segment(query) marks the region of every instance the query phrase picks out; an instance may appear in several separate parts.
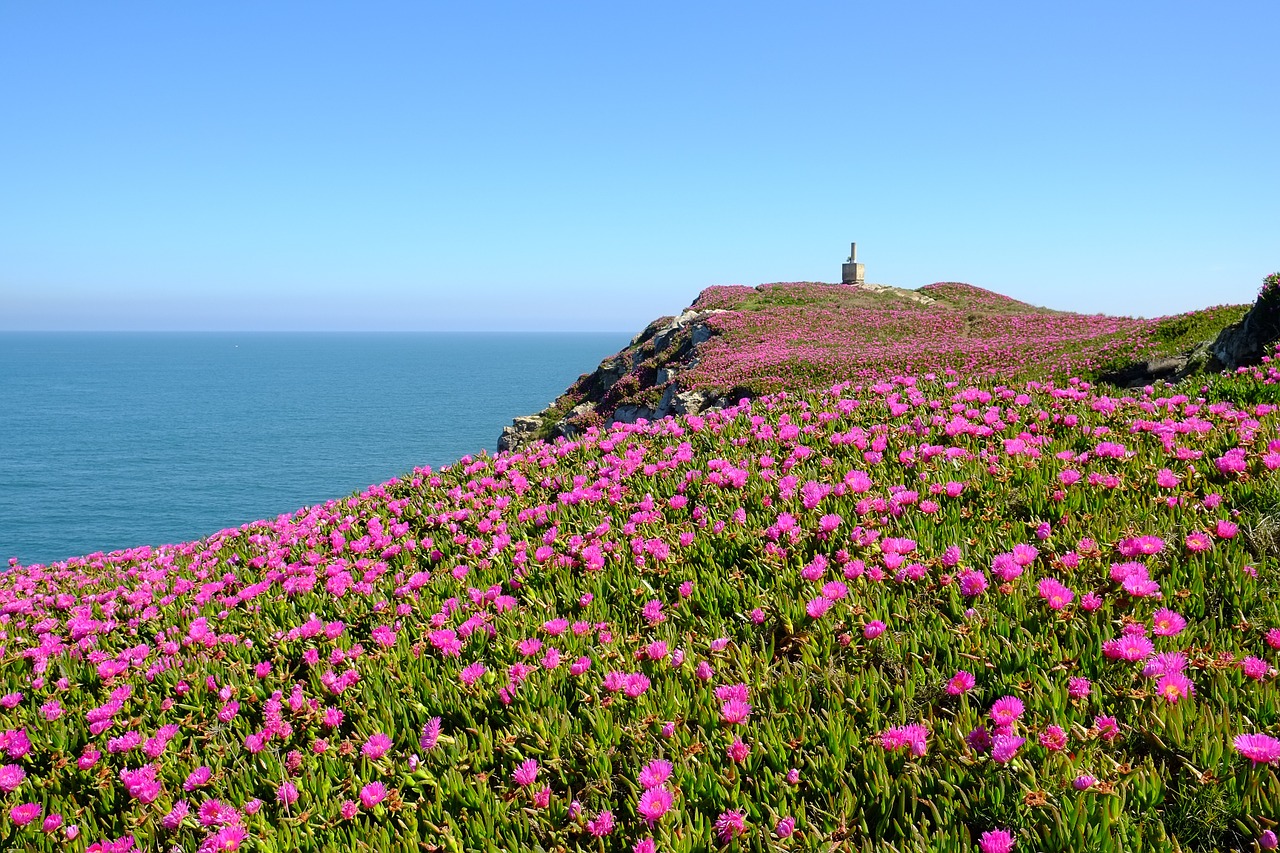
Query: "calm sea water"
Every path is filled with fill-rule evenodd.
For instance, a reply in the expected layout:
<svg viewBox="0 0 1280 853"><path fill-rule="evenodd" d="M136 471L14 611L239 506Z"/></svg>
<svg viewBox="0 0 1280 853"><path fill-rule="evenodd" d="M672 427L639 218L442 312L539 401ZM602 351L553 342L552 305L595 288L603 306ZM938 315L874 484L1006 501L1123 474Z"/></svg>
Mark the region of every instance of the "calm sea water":
<svg viewBox="0 0 1280 853"><path fill-rule="evenodd" d="M502 427L516 415L534 413L628 340L624 334L526 334L0 333L0 560L13 556L26 564L139 545L180 542L338 497L425 465L439 466L484 449L493 452Z"/></svg>

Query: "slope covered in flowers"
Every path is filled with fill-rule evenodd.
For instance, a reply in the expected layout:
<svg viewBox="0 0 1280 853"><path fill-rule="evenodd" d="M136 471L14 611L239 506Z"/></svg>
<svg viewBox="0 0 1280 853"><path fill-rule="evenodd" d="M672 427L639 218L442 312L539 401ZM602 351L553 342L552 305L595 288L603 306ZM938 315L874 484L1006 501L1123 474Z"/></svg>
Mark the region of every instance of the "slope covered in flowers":
<svg viewBox="0 0 1280 853"><path fill-rule="evenodd" d="M933 374L836 385L826 392L769 396L704 416L627 426L408 475L349 497L190 543L95 555L49 566L14 566L0 578L0 848L44 850L654 850L1005 849L1201 849L1248 848L1280 818L1277 561L1280 544L1280 414L1273 403L1280 372L1270 365L1207 385L1201 398L1165 389L1117 395L1082 382L989 384Z"/></svg>
<svg viewBox="0 0 1280 853"><path fill-rule="evenodd" d="M758 287L726 286L707 288L692 307L725 311L706 321L719 334L701 347L697 366L680 380L689 387L793 389L800 380L821 388L850 379L872 380L894 373L917 373L950 368L969 381L989 380L1093 378L1113 367L1185 350L1242 317L1247 306L1222 306L1175 316L1150 319L1080 314L1039 308L972 285L953 282L934 283L914 291L887 290L876 294L852 287L810 282L765 284ZM933 301L917 301L916 294Z"/></svg>

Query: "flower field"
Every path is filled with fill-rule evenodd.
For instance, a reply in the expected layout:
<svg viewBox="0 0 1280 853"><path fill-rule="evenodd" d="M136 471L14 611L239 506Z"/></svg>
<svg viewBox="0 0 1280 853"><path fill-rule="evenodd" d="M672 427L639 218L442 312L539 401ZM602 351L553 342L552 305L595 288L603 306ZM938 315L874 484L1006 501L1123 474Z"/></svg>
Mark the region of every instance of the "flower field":
<svg viewBox="0 0 1280 853"><path fill-rule="evenodd" d="M928 285L914 292L872 294L852 288L809 282L767 284L756 288L737 286L711 287L701 294L693 307L725 311L707 321L719 333L703 347L697 368L683 377L691 386L772 390L795 388L799 378L818 388L849 380L874 380L887 375L953 370L968 381L992 380L1093 378L1112 367L1184 350L1242 317L1247 306L1220 306L1178 316L1147 319L1070 313L1039 308L972 285L947 281ZM930 298L927 304L906 297L912 293Z"/></svg>
<svg viewBox="0 0 1280 853"><path fill-rule="evenodd" d="M787 390L706 414L631 424L409 474L352 496L192 542L89 556L51 565L13 565L0 579L0 850L430 850L684 851L1254 849L1273 845L1280 812L1280 605L1280 370L1274 362L1191 387L1114 391L1070 379L1008 382L994 366L1034 347L911 365L912 372L884 370L904 353L877 353L875 329L858 341L872 365L824 391Z"/></svg>

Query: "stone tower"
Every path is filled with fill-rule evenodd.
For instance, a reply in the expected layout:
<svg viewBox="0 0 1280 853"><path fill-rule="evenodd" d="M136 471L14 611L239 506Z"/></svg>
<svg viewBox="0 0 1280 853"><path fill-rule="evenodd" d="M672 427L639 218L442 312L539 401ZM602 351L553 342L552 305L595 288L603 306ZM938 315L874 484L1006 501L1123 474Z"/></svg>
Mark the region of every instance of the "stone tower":
<svg viewBox="0 0 1280 853"><path fill-rule="evenodd" d="M842 283L860 285L865 283L864 264L857 262L856 253L856 243L851 243L851 248L849 257L846 262L842 264Z"/></svg>

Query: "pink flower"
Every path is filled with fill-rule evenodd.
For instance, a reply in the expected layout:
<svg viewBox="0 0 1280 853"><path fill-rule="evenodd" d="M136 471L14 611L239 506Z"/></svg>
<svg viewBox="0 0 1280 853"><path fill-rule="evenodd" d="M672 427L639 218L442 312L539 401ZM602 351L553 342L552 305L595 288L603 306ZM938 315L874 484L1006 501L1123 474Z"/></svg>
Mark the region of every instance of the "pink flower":
<svg viewBox="0 0 1280 853"><path fill-rule="evenodd" d="M380 759L392 748L393 743L389 736L380 732L376 732L369 737L362 748L362 754L367 758L374 760Z"/></svg>
<svg viewBox="0 0 1280 853"><path fill-rule="evenodd" d="M459 674L460 680L467 686L473 686L487 671L487 667L481 662L477 661L464 668Z"/></svg>
<svg viewBox="0 0 1280 853"><path fill-rule="evenodd" d="M995 701L990 708L989 715L993 722L998 726L1005 726L1012 725L1024 713L1024 705L1017 697L1007 695Z"/></svg>
<svg viewBox="0 0 1280 853"><path fill-rule="evenodd" d="M1060 610L1072 601L1075 593L1055 578L1043 578L1038 585L1038 592L1052 610Z"/></svg>
<svg viewBox="0 0 1280 853"><path fill-rule="evenodd" d="M1012 853L1016 844L1013 834L1009 830L998 829L985 832L980 836L979 847L981 853Z"/></svg>
<svg viewBox="0 0 1280 853"><path fill-rule="evenodd" d="M988 586L988 582L985 573L977 570L969 570L964 572L959 576L960 590L962 594L967 597L975 597L985 591Z"/></svg>
<svg viewBox="0 0 1280 853"><path fill-rule="evenodd" d="M1096 778L1087 774L1081 774L1074 779L1072 783L1073 787L1077 790L1086 790L1094 786L1097 782Z"/></svg>
<svg viewBox="0 0 1280 853"><path fill-rule="evenodd" d="M1154 613L1152 617L1153 629L1152 633L1157 636L1177 636L1186 626L1186 620L1179 614L1167 608L1161 608Z"/></svg>
<svg viewBox="0 0 1280 853"><path fill-rule="evenodd" d="M752 711L752 705L742 700L735 697L727 699L722 705L721 714L721 722L728 724L742 724L746 722Z"/></svg>
<svg viewBox="0 0 1280 853"><path fill-rule="evenodd" d="M967 692L976 686L976 680L973 674L965 670L961 670L956 672L948 682L946 686L946 692L951 695L959 695Z"/></svg>
<svg viewBox="0 0 1280 853"><path fill-rule="evenodd" d="M908 746L915 757L923 757L927 752L927 743L928 731L926 727L917 723L891 728L881 734L881 746L887 750L894 750Z"/></svg>
<svg viewBox="0 0 1280 853"><path fill-rule="evenodd" d="M789 838L794 833L796 822L794 817L786 816L779 820L776 825L774 830L775 836L781 839Z"/></svg>
<svg viewBox="0 0 1280 853"><path fill-rule="evenodd" d="M298 790L294 784L286 781L277 790L277 801L286 806L293 805L298 800L299 794Z"/></svg>
<svg viewBox="0 0 1280 853"><path fill-rule="evenodd" d="M513 773L513 779L520 787L527 787L533 785L537 778L539 770L539 763L534 759L527 759L521 763Z"/></svg>
<svg viewBox="0 0 1280 853"><path fill-rule="evenodd" d="M1068 694L1071 699L1077 700L1086 698L1090 695L1091 689L1091 683L1089 679L1082 677L1071 677L1068 682Z"/></svg>
<svg viewBox="0 0 1280 853"><path fill-rule="evenodd" d="M1250 656L1243 659L1240 664L1242 670L1247 677L1257 680L1265 678L1269 672L1269 666L1266 661L1256 657Z"/></svg>
<svg viewBox="0 0 1280 853"><path fill-rule="evenodd" d="M674 798L672 792L663 785L644 790L639 799L637 809L638 813L651 825L660 819L672 806Z"/></svg>
<svg viewBox="0 0 1280 853"><path fill-rule="evenodd" d="M211 768L205 766L199 766L186 779L183 786L184 791L191 792L200 787L207 784L212 774Z"/></svg>
<svg viewBox="0 0 1280 853"><path fill-rule="evenodd" d="M727 844L746 831L746 811L729 810L720 814L716 820L714 826L717 836L722 844Z"/></svg>
<svg viewBox="0 0 1280 853"><path fill-rule="evenodd" d="M632 848L632 853L657 853L657 848L656 843L652 837L647 837L637 841Z"/></svg>
<svg viewBox="0 0 1280 853"><path fill-rule="evenodd" d="M1154 646L1150 640L1144 636L1127 634L1121 637L1104 642L1102 650L1105 656L1112 659L1122 659L1128 661L1136 661L1145 659L1154 653Z"/></svg>
<svg viewBox="0 0 1280 853"><path fill-rule="evenodd" d="M431 751L436 747L441 731L441 717L432 717L424 726L420 739L420 746L425 751Z"/></svg>
<svg viewBox="0 0 1280 853"><path fill-rule="evenodd" d="M810 600L806 606L806 611L809 617L815 619L819 619L827 613L833 603L830 599L820 595Z"/></svg>
<svg viewBox="0 0 1280 853"><path fill-rule="evenodd" d="M350 800L344 800L340 807L340 815L345 820L351 820L358 814L359 808L358 804L354 801Z"/></svg>
<svg viewBox="0 0 1280 853"><path fill-rule="evenodd" d="M992 759L999 764L1004 764L1011 760L1025 742L1025 738L1002 734L998 734L993 738L992 749Z"/></svg>
<svg viewBox="0 0 1280 853"><path fill-rule="evenodd" d="M614 828L614 818L611 811L605 810L599 813L593 820L588 821L586 827L588 832L595 837L603 837L611 833Z"/></svg>
<svg viewBox="0 0 1280 853"><path fill-rule="evenodd" d="M1067 737L1066 733L1060 726L1054 725L1050 725L1039 735L1039 742L1041 746L1051 751L1056 752L1061 751L1067 744Z"/></svg>
<svg viewBox="0 0 1280 853"><path fill-rule="evenodd" d="M746 760L752 748L739 737L735 736L734 741L726 748L726 753L729 758L736 763L741 763Z"/></svg>
<svg viewBox="0 0 1280 853"><path fill-rule="evenodd" d="M868 639L874 639L882 634L886 629L885 623L879 620L873 620L865 625L863 631L864 637Z"/></svg>
<svg viewBox="0 0 1280 853"><path fill-rule="evenodd" d="M1200 531L1194 531L1186 536L1185 541L1185 545L1188 550L1194 553L1203 552L1212 549L1213 545L1212 541L1207 534Z"/></svg>
<svg viewBox="0 0 1280 853"><path fill-rule="evenodd" d="M15 806L10 810L10 819L16 826L24 826L38 818L41 814L42 808L39 804L31 802Z"/></svg>
<svg viewBox="0 0 1280 853"><path fill-rule="evenodd" d="M1273 764L1280 763L1280 740L1265 734L1240 734L1235 737L1233 742L1236 750L1256 764L1262 763Z"/></svg>
<svg viewBox="0 0 1280 853"><path fill-rule="evenodd" d="M664 760L654 759L644 766L637 777L642 788L647 789L656 787L663 784L671 775L673 769L671 763Z"/></svg>
<svg viewBox="0 0 1280 853"><path fill-rule="evenodd" d="M9 793L17 789L25 779L26 775L25 770L20 766L15 764L0 766L0 790Z"/></svg>
<svg viewBox="0 0 1280 853"><path fill-rule="evenodd" d="M1194 692L1194 686L1191 680L1181 672L1172 672L1161 676L1156 686L1156 694L1171 704L1175 703L1180 699L1190 697Z"/></svg>
<svg viewBox="0 0 1280 853"><path fill-rule="evenodd" d="M1120 728L1114 716L1107 716L1099 715L1095 717L1095 725L1101 738L1107 741L1112 741L1120 734Z"/></svg>
<svg viewBox="0 0 1280 853"><path fill-rule="evenodd" d="M360 800L365 809L371 809L383 801L388 793L385 785L381 782L373 782L362 786L360 793Z"/></svg>

